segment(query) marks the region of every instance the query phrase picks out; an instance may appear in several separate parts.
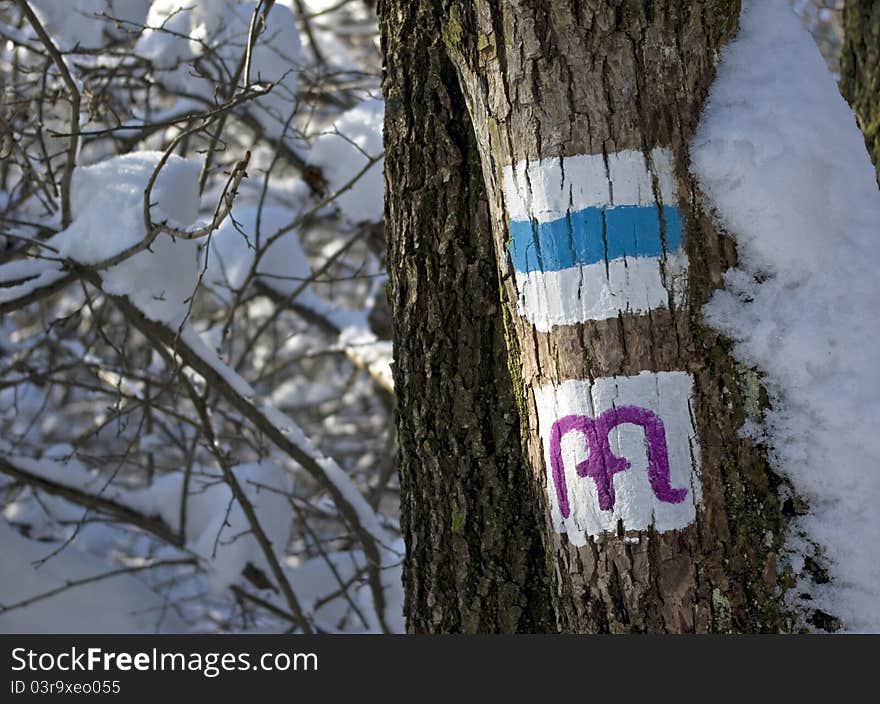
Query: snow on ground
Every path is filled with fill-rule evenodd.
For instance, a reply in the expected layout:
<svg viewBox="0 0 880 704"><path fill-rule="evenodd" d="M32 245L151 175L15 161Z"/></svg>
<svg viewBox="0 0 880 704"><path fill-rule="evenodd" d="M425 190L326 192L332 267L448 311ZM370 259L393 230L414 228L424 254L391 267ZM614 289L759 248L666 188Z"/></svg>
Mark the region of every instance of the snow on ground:
<svg viewBox="0 0 880 704"><path fill-rule="evenodd" d="M354 599L357 609L359 625L341 630L338 625L344 619L348 604L342 600L325 601L327 585L350 580L359 569L363 569L365 561L362 550L350 550L343 552L331 552L319 558L314 558L299 562L294 558L288 557L285 566L290 575L291 583L296 585L304 609L312 615L316 624L323 632L340 633L361 630L365 632L380 633L381 629L375 611L373 596L368 586L363 584L357 588ZM405 550L404 541L400 537L389 549L399 557L385 570L384 578L386 602L386 621L391 633L406 633L403 611L403 588L401 576L401 561Z"/></svg>
<svg viewBox="0 0 880 704"><path fill-rule="evenodd" d="M207 586L218 594L236 582L247 563L251 562L269 575L271 571L263 552L252 532L240 503L232 501L232 491L217 469L199 468L193 474L187 492L187 519L186 534L187 546L204 560L207 571ZM291 520L291 511L287 496L291 490L291 475L271 461L234 466L233 472L256 512L261 527L272 544L277 547L288 544ZM176 530L180 523L180 509L184 476L181 472L160 476L149 488L128 493L125 503L149 515L157 515Z"/></svg>
<svg viewBox="0 0 880 704"><path fill-rule="evenodd" d="M741 267L728 273L726 290L718 293L705 309L709 322L736 340L735 355L766 373L765 382L774 402L764 428L780 469L809 502L810 514L797 520L788 542L794 569L801 569L804 537L824 549L830 568L830 584L812 584L803 573L795 593L810 593L812 605L839 617L849 631L880 631L880 365L876 346L880 329L880 196L861 133L814 43L784 0L745 0L739 36L724 50L717 79L692 147L692 166L720 221L739 243Z"/></svg>
<svg viewBox="0 0 880 704"><path fill-rule="evenodd" d="M117 568L70 545L43 564L39 563L59 546L55 543L40 542L23 537L0 517L0 606L0 633L122 633L181 632L183 627L172 610L165 608L162 599L134 574L123 574L69 588L28 605L12 609L24 601L63 587L70 582L105 575Z"/></svg>

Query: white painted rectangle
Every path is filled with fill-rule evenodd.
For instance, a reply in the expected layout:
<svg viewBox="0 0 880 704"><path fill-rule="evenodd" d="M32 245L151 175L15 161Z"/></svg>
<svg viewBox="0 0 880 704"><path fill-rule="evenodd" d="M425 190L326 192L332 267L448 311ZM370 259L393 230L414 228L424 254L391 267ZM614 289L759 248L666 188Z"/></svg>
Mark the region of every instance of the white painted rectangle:
<svg viewBox="0 0 880 704"><path fill-rule="evenodd" d="M535 389L535 398L547 472L547 486L554 527L576 545L585 545L589 537L616 531L621 520L625 530L642 531L652 526L659 531L682 529L693 522L702 497L699 467L699 445L692 419L693 378L686 372L643 372L637 376L601 378L594 381L574 380ZM629 467L609 475L613 495L612 506L602 509L598 482L591 475L579 476L578 466L586 466L592 447L602 433L603 422L611 428L606 434L612 463L619 457L629 461ZM638 413L652 421L654 430L660 425L665 438L668 467L667 491L658 491L659 480L649 478L649 454L651 446L648 426L620 420L627 413ZM564 428L572 417L596 423L598 430L592 439L579 430L565 431L558 444L565 485L565 506L561 504L559 486L554 480L551 452L553 430ZM607 492L604 501L610 503Z"/></svg>
<svg viewBox="0 0 880 704"><path fill-rule="evenodd" d="M539 332L548 332L555 326L570 325L589 320L601 320L618 317L620 313L641 314L659 308L668 308L670 297L675 305L682 304L686 290L688 261L684 252L679 251L667 256L664 262L657 258L631 258L569 268L558 271L515 273L518 298L518 313L532 323Z"/></svg>
<svg viewBox="0 0 880 704"><path fill-rule="evenodd" d="M641 151L629 150L609 154L607 164L603 154L587 154L522 161L503 167L503 187L509 220L546 222L565 217L568 213L591 207L626 205L650 206L656 203L652 172L658 179L658 188L663 204L675 205L677 192L674 171L674 158L670 149L656 148L650 154L650 165Z"/></svg>
<svg viewBox="0 0 880 704"><path fill-rule="evenodd" d="M508 251L517 286L519 314L534 324L539 332L549 332L553 327L614 318L622 313L639 314L682 302L686 285L688 261L683 248L684 215L678 207L674 156L670 149L656 148L648 155L632 149L616 153L579 155L518 162L503 169L503 187L510 231Z"/></svg>

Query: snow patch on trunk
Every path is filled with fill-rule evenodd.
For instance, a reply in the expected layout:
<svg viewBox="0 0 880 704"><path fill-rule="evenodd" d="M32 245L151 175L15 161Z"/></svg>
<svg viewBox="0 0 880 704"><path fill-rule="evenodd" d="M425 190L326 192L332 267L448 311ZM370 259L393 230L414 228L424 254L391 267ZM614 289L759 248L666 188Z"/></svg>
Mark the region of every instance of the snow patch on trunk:
<svg viewBox="0 0 880 704"><path fill-rule="evenodd" d="M784 0L745 0L739 34L724 50L716 81L692 146L692 167L722 226L737 239L740 255L739 268L726 274L726 290L717 293L704 311L710 323L736 340L735 356L762 371L774 405L762 430L751 429L773 449L777 466L809 502L809 514L795 520L788 543L789 557L801 583L791 593L809 593L811 605L839 617L847 631L880 631L880 511L880 372L875 342L880 325L880 194L858 125L810 37ZM830 581L819 585L802 571L805 540L817 544L827 557Z"/></svg>

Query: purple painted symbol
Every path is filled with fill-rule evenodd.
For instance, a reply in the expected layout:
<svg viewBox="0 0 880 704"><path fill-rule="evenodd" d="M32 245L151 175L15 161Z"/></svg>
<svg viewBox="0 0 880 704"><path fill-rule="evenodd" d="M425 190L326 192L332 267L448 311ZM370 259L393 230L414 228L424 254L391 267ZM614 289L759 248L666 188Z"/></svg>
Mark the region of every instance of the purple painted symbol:
<svg viewBox="0 0 880 704"><path fill-rule="evenodd" d="M649 481L656 498L667 503L681 503L687 495L688 489L672 487L665 430L662 420L650 410L634 406L623 406L611 409L593 419L587 416L575 415L565 416L554 423L550 436L550 449L553 478L557 493L560 510L564 519L569 517L570 509L561 448L562 439L570 432L576 431L582 433L589 450L589 457L577 465L577 476L592 478L596 485L600 510L612 510L616 500L613 482L614 474L625 471L632 465L627 459L614 456L607 436L616 427L623 424L633 424L643 427L646 437Z"/></svg>

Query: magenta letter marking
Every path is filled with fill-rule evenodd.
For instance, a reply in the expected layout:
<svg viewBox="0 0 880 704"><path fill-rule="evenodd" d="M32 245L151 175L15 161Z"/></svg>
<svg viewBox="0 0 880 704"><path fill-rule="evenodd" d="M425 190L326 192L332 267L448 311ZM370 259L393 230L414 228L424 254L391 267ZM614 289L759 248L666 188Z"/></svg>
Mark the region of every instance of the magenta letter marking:
<svg viewBox="0 0 880 704"><path fill-rule="evenodd" d="M600 510L611 510L615 505L614 474L625 471L632 465L627 459L615 456L611 449L608 436L615 427L627 423L640 426L644 429L647 443L648 473L649 482L656 497L666 503L681 503L687 495L688 489L672 487L665 430L662 420L650 410L635 406L624 406L607 410L595 419L586 416L574 415L566 416L555 422L551 430L550 445L553 478L557 493L560 511L564 518L569 518L570 511L561 446L563 437L574 430L582 433L589 450L589 457L577 465L578 476L592 478L597 488Z"/></svg>

